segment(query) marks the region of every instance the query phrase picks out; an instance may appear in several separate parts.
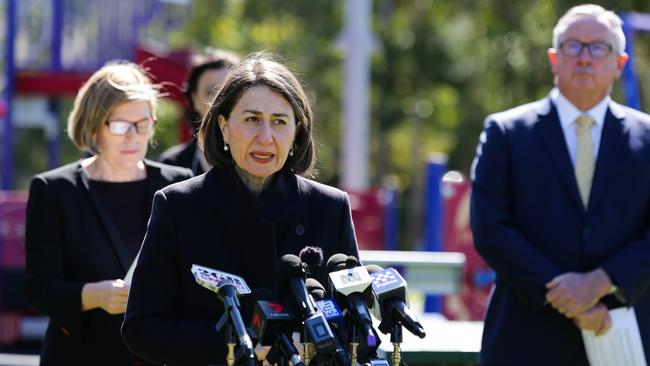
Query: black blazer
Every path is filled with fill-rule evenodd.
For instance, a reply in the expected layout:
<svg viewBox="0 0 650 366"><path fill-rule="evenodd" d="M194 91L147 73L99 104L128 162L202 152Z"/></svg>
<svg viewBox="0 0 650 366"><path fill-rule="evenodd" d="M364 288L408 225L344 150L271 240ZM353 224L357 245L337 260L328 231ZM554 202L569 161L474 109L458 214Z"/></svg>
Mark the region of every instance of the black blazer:
<svg viewBox="0 0 650 366"><path fill-rule="evenodd" d="M225 364L225 346L222 336L215 331L215 324L223 313L223 307L216 295L197 284L190 270L193 263L242 276L251 289L260 288L275 289L274 266L277 259L287 253L296 254L307 245L322 247L326 261L332 254L343 253L359 257L352 220L348 195L343 191L282 171L271 186L257 198L245 187L232 167L211 169L208 173L166 188L156 193L150 222L134 275L122 333L129 348L135 353L147 359L169 365L192 365Z"/></svg>
<svg viewBox="0 0 650 366"><path fill-rule="evenodd" d="M473 170L473 188L471 202L472 230L476 247L497 274L496 283L486 315L482 342L481 365L588 365L579 328L545 302L546 283L556 276L569 271L586 272L602 267L623 292L628 306L634 306L646 354L650 356L650 295L647 290L650 285L650 116L613 102L609 104L605 118L588 207L583 206L557 111L549 98L489 116L481 138ZM622 305L614 295L602 299L609 307Z"/></svg>
<svg viewBox="0 0 650 366"><path fill-rule="evenodd" d="M195 176L205 173L196 153L198 141L194 138L187 142L173 146L163 152L160 156L159 161L166 164L188 168L192 170Z"/></svg>
<svg viewBox="0 0 650 366"><path fill-rule="evenodd" d="M119 329L124 315L111 315L100 309L81 312L81 290L85 283L124 277L134 258L111 221L98 193L90 184L89 177L78 161L51 171L36 175L31 182L26 215L26 277L25 290L27 298L39 311L50 317L41 355L41 365L131 365L133 357L121 340ZM155 191L169 184L192 177L189 170L149 161L145 161L151 200Z"/></svg>

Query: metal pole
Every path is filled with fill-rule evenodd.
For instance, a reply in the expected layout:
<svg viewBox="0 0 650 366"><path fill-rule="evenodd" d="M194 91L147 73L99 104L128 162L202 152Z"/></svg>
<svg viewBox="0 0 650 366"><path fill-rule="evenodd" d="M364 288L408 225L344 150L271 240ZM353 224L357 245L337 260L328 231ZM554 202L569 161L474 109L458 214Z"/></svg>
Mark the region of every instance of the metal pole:
<svg viewBox="0 0 650 366"><path fill-rule="evenodd" d="M15 48L15 37L17 29L17 0L7 0L7 10L6 14L7 20L5 58L5 71L6 87L4 91L4 97L6 102L7 108L2 129L2 157L3 159L1 181L1 187L4 191L12 189L14 185L13 168L13 150L14 146L13 137L12 108L15 84L15 58L14 54Z"/></svg>
<svg viewBox="0 0 650 366"><path fill-rule="evenodd" d="M51 50L50 69L57 72L62 69L62 57L61 53L62 47L63 14L64 8L63 0L52 0L52 31Z"/></svg>
<svg viewBox="0 0 650 366"><path fill-rule="evenodd" d="M369 93L370 67L369 60L372 39L370 22L371 16L371 0L347 0L345 4L345 14L344 47L346 51L346 57L344 69L344 77L345 83L343 97L343 126L342 175L341 184L344 188L354 190L365 190L368 186L368 167Z"/></svg>
<svg viewBox="0 0 650 366"><path fill-rule="evenodd" d="M638 77L636 67L634 40L634 36L635 30L632 21L633 14L626 13L621 15L623 19L623 29L626 39L626 51L629 56L629 60L623 70L622 75L624 93L627 105L638 110L641 110L641 99L639 94Z"/></svg>
<svg viewBox="0 0 650 366"><path fill-rule="evenodd" d="M60 165L60 149L61 141L58 115L59 117L60 102L52 96L49 101L48 111L54 118L50 119L49 123L55 124L50 126L45 126L45 136L47 141L48 159L47 169L52 169ZM53 14L51 51L50 70L53 72L60 72L62 69L62 36L64 8L63 0L52 0Z"/></svg>
<svg viewBox="0 0 650 366"><path fill-rule="evenodd" d="M426 169L426 183L425 222L424 227L425 235L425 250L430 251L443 251L443 218L444 214L443 207L443 198L441 192L442 178L445 174L447 163L447 157L443 154L432 154L429 158ZM432 295L427 295L425 299L425 304L424 308L425 312L440 312L442 309L442 300L440 296Z"/></svg>

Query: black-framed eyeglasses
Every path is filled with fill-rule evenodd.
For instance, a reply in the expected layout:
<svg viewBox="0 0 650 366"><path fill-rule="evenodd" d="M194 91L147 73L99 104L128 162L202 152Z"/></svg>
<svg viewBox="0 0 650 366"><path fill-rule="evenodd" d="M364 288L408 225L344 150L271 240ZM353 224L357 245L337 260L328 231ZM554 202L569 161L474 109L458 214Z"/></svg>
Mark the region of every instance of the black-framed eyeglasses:
<svg viewBox="0 0 650 366"><path fill-rule="evenodd" d="M136 132L141 135L145 135L152 132L157 121L153 118L150 117L134 122L118 120L106 121L105 123L108 127L108 129L111 134L120 136L128 134L131 128L135 128Z"/></svg>
<svg viewBox="0 0 650 366"><path fill-rule="evenodd" d="M586 46L591 57L595 59L601 59L607 57L613 50L613 46L603 41L597 41L589 43L586 43L575 40L568 40L560 43L560 49L564 55L571 57L577 57L581 54Z"/></svg>

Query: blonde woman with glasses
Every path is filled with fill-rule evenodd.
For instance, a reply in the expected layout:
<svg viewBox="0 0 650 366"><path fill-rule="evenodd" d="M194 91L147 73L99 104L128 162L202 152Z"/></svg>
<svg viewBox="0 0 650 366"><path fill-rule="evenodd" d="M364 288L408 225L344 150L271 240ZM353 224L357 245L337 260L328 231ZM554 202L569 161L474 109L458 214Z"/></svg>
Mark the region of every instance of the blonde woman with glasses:
<svg viewBox="0 0 650 366"><path fill-rule="evenodd" d="M108 64L93 74L79 91L68 119L68 135L79 149L91 153L90 157L35 176L30 185L26 224L26 277L25 290L28 298L37 309L50 318L41 354L41 365L144 365L143 361L130 353L120 337L120 328L130 286L122 280L138 252L145 233L153 195L156 191L172 183L191 177L191 171L146 160L147 147L153 135L156 122L157 88L137 65L123 62Z"/></svg>

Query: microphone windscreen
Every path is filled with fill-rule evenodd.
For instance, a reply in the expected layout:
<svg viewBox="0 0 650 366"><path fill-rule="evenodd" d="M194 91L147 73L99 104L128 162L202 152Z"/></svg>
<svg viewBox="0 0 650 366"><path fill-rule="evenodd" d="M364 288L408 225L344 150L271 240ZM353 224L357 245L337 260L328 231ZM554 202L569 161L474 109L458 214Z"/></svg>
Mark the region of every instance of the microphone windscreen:
<svg viewBox="0 0 650 366"><path fill-rule="evenodd" d="M276 262L275 269L276 280L278 284L282 284L288 282L290 278L297 276L301 278L305 277L304 267L299 257L291 254L287 254L283 256Z"/></svg>
<svg viewBox="0 0 650 366"><path fill-rule="evenodd" d="M351 269L356 267L359 266L359 262L356 257L350 255L346 260L346 268Z"/></svg>
<svg viewBox="0 0 650 366"><path fill-rule="evenodd" d="M325 299L326 292L325 289L321 283L316 280L312 278L307 278L305 283L307 290L312 297L313 297L315 301L317 301Z"/></svg>
<svg viewBox="0 0 650 366"><path fill-rule="evenodd" d="M302 262L306 264L309 268L316 267L320 266L323 262L323 252L320 247L310 246L305 246L299 253L299 257Z"/></svg>
<svg viewBox="0 0 650 366"><path fill-rule="evenodd" d="M341 253L337 253L337 254L332 255L328 260L326 267L328 273L335 272L341 270L346 269L346 262L349 256Z"/></svg>
<svg viewBox="0 0 650 366"><path fill-rule="evenodd" d="M319 247L311 246L307 246L300 251L299 255L300 259L306 267L306 276L314 278L321 280L325 276L323 262L323 250Z"/></svg>
<svg viewBox="0 0 650 366"><path fill-rule="evenodd" d="M384 269L380 266L373 264L368 264L370 265L365 265L365 267L367 270L369 274L380 272L382 272Z"/></svg>

